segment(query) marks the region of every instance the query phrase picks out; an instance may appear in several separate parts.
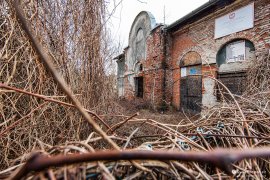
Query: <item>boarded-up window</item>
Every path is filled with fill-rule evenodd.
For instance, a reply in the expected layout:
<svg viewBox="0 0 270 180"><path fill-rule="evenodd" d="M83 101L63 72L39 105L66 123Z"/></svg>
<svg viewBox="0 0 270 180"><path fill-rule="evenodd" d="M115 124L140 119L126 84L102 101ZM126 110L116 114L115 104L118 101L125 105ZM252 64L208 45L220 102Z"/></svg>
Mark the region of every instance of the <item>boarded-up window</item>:
<svg viewBox="0 0 270 180"><path fill-rule="evenodd" d="M117 74L117 81L118 95L119 97L124 96L124 77L125 67L125 63L124 56L121 56L117 61L118 65Z"/></svg>
<svg viewBox="0 0 270 180"><path fill-rule="evenodd" d="M124 96L124 79L125 78L121 77L117 79L118 94L119 98L120 97Z"/></svg>
<svg viewBox="0 0 270 180"><path fill-rule="evenodd" d="M255 48L252 42L251 42L247 40L238 40L229 43L223 46L219 51L217 55L217 64L219 67L223 64L225 64L248 60L252 60L255 56Z"/></svg>
<svg viewBox="0 0 270 180"><path fill-rule="evenodd" d="M245 52L245 41L239 41L231 43L230 44L226 46L226 62L229 63L238 61L242 61L245 60L246 53Z"/></svg>
<svg viewBox="0 0 270 180"><path fill-rule="evenodd" d="M125 63L124 59L119 59L117 62L118 66L116 67L118 67L117 72L117 77L122 77L124 75L125 69Z"/></svg>

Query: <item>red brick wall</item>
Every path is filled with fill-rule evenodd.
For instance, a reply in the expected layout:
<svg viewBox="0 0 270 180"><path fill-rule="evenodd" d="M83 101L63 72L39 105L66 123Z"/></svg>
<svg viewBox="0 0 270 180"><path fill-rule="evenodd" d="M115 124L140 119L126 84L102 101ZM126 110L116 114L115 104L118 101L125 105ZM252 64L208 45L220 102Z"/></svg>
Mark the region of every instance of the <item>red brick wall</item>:
<svg viewBox="0 0 270 180"><path fill-rule="evenodd" d="M151 32L146 41L146 59L141 61L141 63L143 67L143 71L135 76L143 76L144 86L144 90L143 99L155 108L159 108L162 102L163 93L164 71L162 67L162 66L164 59L164 43L163 32L162 30L163 26L159 26L154 29ZM129 100L133 100L140 99L135 96L135 92L132 87L128 76L125 76L125 98Z"/></svg>
<svg viewBox="0 0 270 180"><path fill-rule="evenodd" d="M232 4L216 11L192 23L190 23L181 27L176 31L167 33L164 39L163 26L159 26L152 30L146 41L146 59L141 61L143 67L143 71L135 76L144 76L144 100L152 105L156 108L160 107L164 102L168 105L172 105L179 109L180 107L180 62L186 53L192 51L196 52L201 56L202 62L202 74L215 77L218 70L216 63L216 56L218 52L224 45L233 40L238 39L246 39L254 43L257 57L258 56L270 48L270 5L269 0L258 0L254 1L248 0L238 0ZM255 1L255 27L247 30L229 35L218 39L214 39L214 33L215 19L231 12L251 3ZM214 88L213 82L208 82L212 80L203 76L202 90L203 98L203 104L205 99L215 102L215 95L213 91L206 88ZM127 73L125 76L125 97L130 100L136 99L135 95L133 77L134 79L134 74L130 77Z"/></svg>
<svg viewBox="0 0 270 180"><path fill-rule="evenodd" d="M164 38L162 31L162 27L164 26L160 26L156 28L155 28L147 39L147 51L146 55L147 58L144 64L143 63L144 68L145 80L144 84L145 90L145 99L151 102L156 108L161 105L162 101L163 90L164 76L163 64L164 60Z"/></svg>
<svg viewBox="0 0 270 180"><path fill-rule="evenodd" d="M203 64L202 69L202 74L210 74L208 73L216 74L217 68L215 65L216 59L216 55L219 49L224 45L232 40L240 38L249 40L254 43L256 51L256 55L263 53L270 48L270 5L269 0L259 0L255 1L255 27L251 29L229 35L215 40L214 37L214 27L215 19L221 16L225 15L246 5L254 1L246 0L236 1L236 2L205 17L191 24L186 25L182 27L177 31L170 34L169 49L167 57L167 62L171 73L167 73L167 79L173 79L167 83L167 87L166 92L172 91L171 93L171 101L173 106L180 109L180 71L179 64L181 59L187 52L192 51L198 52L201 56ZM212 64L210 69L206 64Z"/></svg>

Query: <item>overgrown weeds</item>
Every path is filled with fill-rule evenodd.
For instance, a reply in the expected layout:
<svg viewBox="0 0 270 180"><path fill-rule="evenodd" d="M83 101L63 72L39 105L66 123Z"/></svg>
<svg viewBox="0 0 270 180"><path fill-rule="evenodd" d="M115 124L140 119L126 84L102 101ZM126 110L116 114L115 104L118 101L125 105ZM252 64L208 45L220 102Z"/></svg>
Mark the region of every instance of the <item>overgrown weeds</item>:
<svg viewBox="0 0 270 180"><path fill-rule="evenodd" d="M28 19L31 23L36 36L53 59L55 68L59 71L84 107L100 113L107 110L104 108L111 104L115 93L114 87L115 77L106 75L105 66L109 64L114 50L108 42L109 38L108 33L105 27L105 21L107 21L106 10L107 6L104 1L49 1L24 1L23 7ZM20 119L22 121L11 130L1 135L0 148L0 169L4 169L13 164L13 160L34 149L37 145L38 141L53 145L61 144L67 141L73 141L80 140L87 137L92 128L82 120L82 118L74 108L68 108L58 104L47 102L35 97L13 91L14 90L0 89L0 126L1 132ZM29 40L17 20L10 0L2 0L0 4L0 82L6 85L41 95L48 98L52 98L61 101L70 102L64 93L59 89L58 85L53 79L51 75L40 61Z"/></svg>

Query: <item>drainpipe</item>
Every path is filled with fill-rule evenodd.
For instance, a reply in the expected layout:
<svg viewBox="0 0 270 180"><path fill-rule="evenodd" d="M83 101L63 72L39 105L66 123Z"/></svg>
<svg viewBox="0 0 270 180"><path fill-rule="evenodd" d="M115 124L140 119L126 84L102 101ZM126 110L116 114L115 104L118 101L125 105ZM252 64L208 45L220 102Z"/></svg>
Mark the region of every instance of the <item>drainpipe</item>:
<svg viewBox="0 0 270 180"><path fill-rule="evenodd" d="M167 52L166 54L167 50L167 32L165 26L167 25L164 25L163 30L163 35L162 33L163 41L163 53L162 68L164 73L163 74L162 94L162 109L165 110L167 109L166 96L166 75L167 63L166 61L167 57L166 59Z"/></svg>

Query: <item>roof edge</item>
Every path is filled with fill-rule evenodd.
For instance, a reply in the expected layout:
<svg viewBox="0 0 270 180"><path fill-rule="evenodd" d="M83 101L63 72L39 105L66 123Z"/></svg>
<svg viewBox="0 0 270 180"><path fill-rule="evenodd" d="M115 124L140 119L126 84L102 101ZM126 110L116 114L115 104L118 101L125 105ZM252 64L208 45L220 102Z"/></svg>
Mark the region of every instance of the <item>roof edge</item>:
<svg viewBox="0 0 270 180"><path fill-rule="evenodd" d="M138 13L132 23L131 28L130 26L129 37L127 38L130 38L131 32L133 28L135 23L139 17L143 14L147 14L148 17L150 21L151 31L154 27L155 29L156 23L157 25L156 20L152 13L148 11L142 11Z"/></svg>
<svg viewBox="0 0 270 180"><path fill-rule="evenodd" d="M166 30L170 30L174 28L180 24L186 21L187 21L192 18L196 15L201 13L203 11L212 6L217 4L217 3L221 1L222 0L211 0L207 2L196 9L192 11L183 17L174 22L166 27Z"/></svg>

